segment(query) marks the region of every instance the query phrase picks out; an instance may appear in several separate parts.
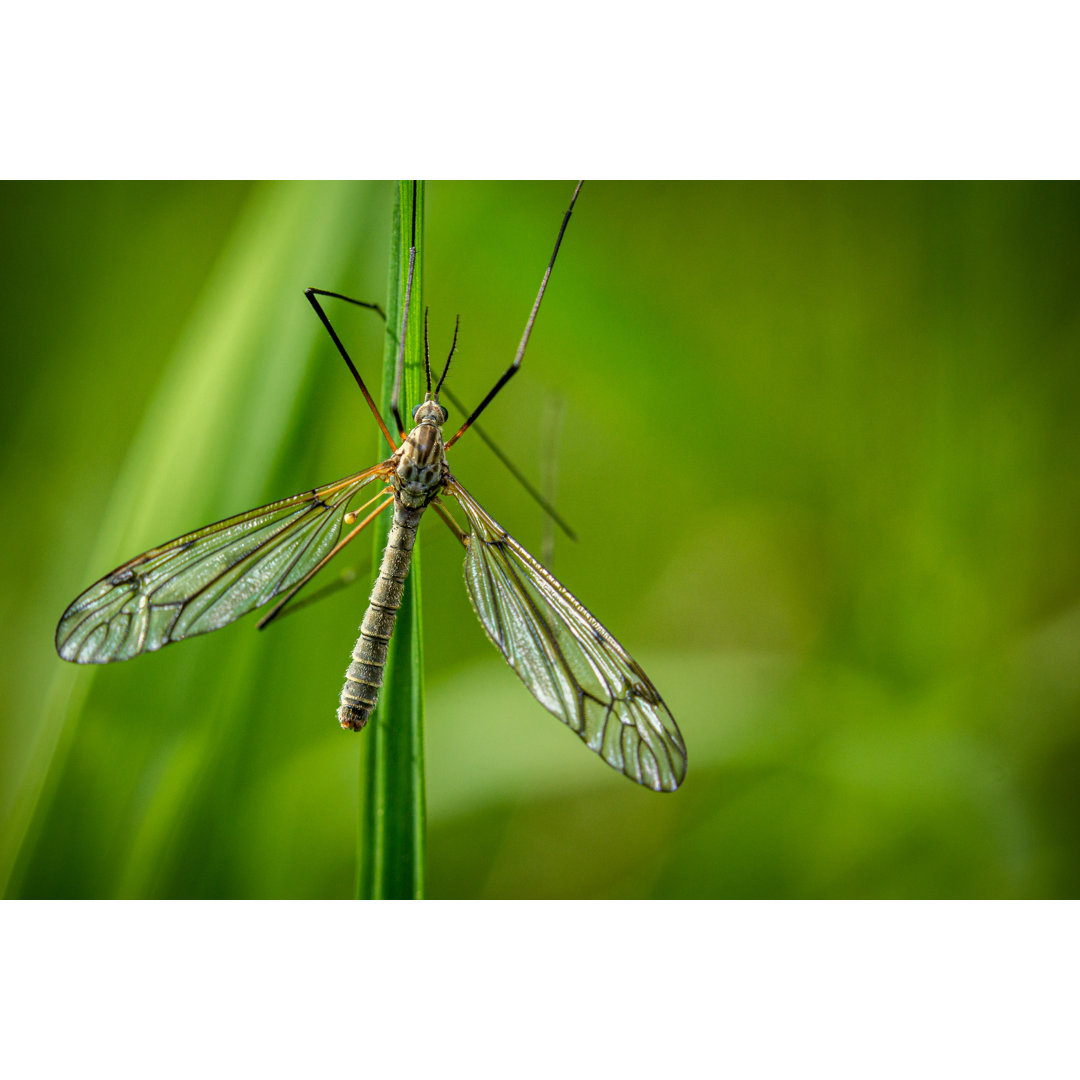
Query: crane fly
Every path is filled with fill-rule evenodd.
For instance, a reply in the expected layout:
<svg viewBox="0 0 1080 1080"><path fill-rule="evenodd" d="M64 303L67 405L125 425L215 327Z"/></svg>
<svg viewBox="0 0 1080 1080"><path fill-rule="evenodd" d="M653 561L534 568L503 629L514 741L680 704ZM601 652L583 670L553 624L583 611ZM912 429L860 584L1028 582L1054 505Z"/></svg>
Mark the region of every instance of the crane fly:
<svg viewBox="0 0 1080 1080"><path fill-rule="evenodd" d="M377 305L312 288L305 294L349 368L393 453L386 460L345 478L204 527L128 560L81 594L66 610L56 630L56 649L63 659L82 664L115 663L221 627L277 597L282 597L258 625L263 628L327 562L383 512L392 511L393 523L340 696L338 718L343 729L361 731L374 709L421 516L431 506L465 548L464 576L469 597L484 630L537 700L615 769L656 792L676 790L686 774L686 747L670 711L644 671L601 623L481 507L449 470L447 453L518 370L580 189L577 184L512 364L451 438L442 438L448 412L438 399L456 347L457 331L441 376L433 389L425 320L426 396L412 411L412 430L404 431L399 408L405 338L415 259L415 214L391 409L400 440L396 442L319 301L323 295L382 312ZM470 527L461 528L443 500L455 499Z"/></svg>

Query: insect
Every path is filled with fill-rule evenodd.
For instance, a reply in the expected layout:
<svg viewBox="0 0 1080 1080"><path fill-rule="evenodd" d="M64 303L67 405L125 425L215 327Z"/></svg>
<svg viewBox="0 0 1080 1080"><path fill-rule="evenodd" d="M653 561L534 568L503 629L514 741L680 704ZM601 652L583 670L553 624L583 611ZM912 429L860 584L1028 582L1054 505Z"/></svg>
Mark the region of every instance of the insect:
<svg viewBox="0 0 1080 1080"><path fill-rule="evenodd" d="M670 711L643 670L601 623L479 505L450 471L446 454L518 370L581 186L577 184L513 362L452 437L443 439L448 412L438 400L456 347L457 330L440 378L433 390L425 320L426 396L412 411L413 428L406 433L399 408L404 347L415 255L415 218L391 410L400 436L396 442L318 299L323 295L380 311L379 306L314 288L305 294L349 368L393 453L386 460L345 478L204 527L128 560L81 594L65 611L56 630L56 649L63 659L82 664L118 662L221 627L280 596L259 627L271 621L310 579L382 512L392 511L393 523L340 696L338 719L344 729L360 731L374 710L420 519L430 506L465 547L465 581L474 609L487 634L538 701L608 763L634 781L656 791L676 790L686 774L686 747ZM447 509L446 497L455 500L470 525L465 531Z"/></svg>

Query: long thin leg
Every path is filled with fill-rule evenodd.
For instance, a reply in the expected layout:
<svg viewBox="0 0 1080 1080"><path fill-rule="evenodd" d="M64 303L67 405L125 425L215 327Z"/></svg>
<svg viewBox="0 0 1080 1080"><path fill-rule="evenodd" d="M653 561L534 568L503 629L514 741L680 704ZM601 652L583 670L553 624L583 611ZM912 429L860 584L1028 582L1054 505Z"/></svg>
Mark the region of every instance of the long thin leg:
<svg viewBox="0 0 1080 1080"><path fill-rule="evenodd" d="M561 398L545 400L542 445L541 462L541 485L552 501L555 496L557 485L558 459L558 438L562 420L563 402ZM555 531L552 525L553 519L549 516L542 521L541 560L545 567L552 570L554 558Z"/></svg>
<svg viewBox="0 0 1080 1080"><path fill-rule="evenodd" d="M340 294L313 288L307 288L305 294L341 354L360 389L391 449L396 450L397 446L390 434L382 417L366 386L317 298L321 295L340 299L378 312L385 319L385 315L379 305L353 300Z"/></svg>
<svg viewBox="0 0 1080 1080"><path fill-rule="evenodd" d="M382 308L378 303L359 300L336 292L314 288L311 288L305 291L319 295L341 300L363 308L375 311L385 323L386 319L386 315Z"/></svg>
<svg viewBox="0 0 1080 1080"><path fill-rule="evenodd" d="M339 552L361 531L382 512L393 503L393 496L391 495L348 533L280 600L274 606L256 625L259 630L263 629L278 616L287 603Z"/></svg>
<svg viewBox="0 0 1080 1080"><path fill-rule="evenodd" d="M538 491L486 433L486 431L478 424L473 427L475 432L530 495L572 541L577 541L577 535L559 514L551 503ZM449 388L445 387L441 391L456 408L464 413L464 407Z"/></svg>
<svg viewBox="0 0 1080 1080"><path fill-rule="evenodd" d="M395 367L395 377L391 400L391 410L398 426L400 437L403 441L407 435L400 414L400 399L403 371L407 321L411 299L416 253L416 228L417 182L413 181L411 236L408 271L399 342L399 350ZM430 376L427 388L430 389Z"/></svg>
<svg viewBox="0 0 1080 1080"><path fill-rule="evenodd" d="M281 623L282 619L289 617L325 599L355 582L360 571L360 563L344 569L338 577L300 599L293 601L274 617L274 625Z"/></svg>
<svg viewBox="0 0 1080 1080"><path fill-rule="evenodd" d="M430 504L439 516L447 525L450 530L463 545L467 547L468 543L468 534L458 524L443 504L440 499L435 498Z"/></svg>
<svg viewBox="0 0 1080 1080"><path fill-rule="evenodd" d="M579 181L576 187L560 228L552 255L544 275L515 357L511 365L461 427L445 444L448 450L477 418L510 378L518 371L557 255L583 181Z"/></svg>

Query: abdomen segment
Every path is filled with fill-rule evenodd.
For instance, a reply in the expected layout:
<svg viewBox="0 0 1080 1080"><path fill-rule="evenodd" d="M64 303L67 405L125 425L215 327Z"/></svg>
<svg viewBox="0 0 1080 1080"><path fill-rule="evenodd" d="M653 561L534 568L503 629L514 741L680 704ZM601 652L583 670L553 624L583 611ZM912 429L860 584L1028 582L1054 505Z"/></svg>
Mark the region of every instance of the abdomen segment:
<svg viewBox="0 0 1080 1080"><path fill-rule="evenodd" d="M374 585L341 693L338 717L342 728L358 731L364 727L377 702L383 678L389 642L393 632L404 586L408 573L418 525L422 511L395 504L393 523L377 578Z"/></svg>

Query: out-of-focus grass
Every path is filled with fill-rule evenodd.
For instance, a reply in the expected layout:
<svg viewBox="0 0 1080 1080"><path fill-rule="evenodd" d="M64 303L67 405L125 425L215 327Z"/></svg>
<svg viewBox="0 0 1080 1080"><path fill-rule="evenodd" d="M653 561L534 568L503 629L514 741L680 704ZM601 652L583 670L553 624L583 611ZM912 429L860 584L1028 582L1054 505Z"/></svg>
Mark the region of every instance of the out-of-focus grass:
<svg viewBox="0 0 1080 1080"><path fill-rule="evenodd" d="M97 506L81 509L76 532L60 549L93 544L73 558L62 555L51 568L74 593L121 559L197 524L311 485L315 477L301 469L321 406L311 397L314 372L334 364L301 297L309 276L335 281L353 276L360 252L386 228L373 219L377 193L342 185L281 185L253 189L244 199L187 319L172 342L160 341L149 359L128 357L126 336L118 331L110 344L123 360L68 367L86 388L69 412L41 413L44 441L66 440L67 452L57 469L65 491L78 476L98 490ZM264 697L281 636L255 634L250 619L239 631L184 643L189 662L174 663L174 649L107 671L51 663L35 688L36 709L14 731L22 758L9 791L15 796L4 853L14 892L66 895L198 895L226 891L229 856L214 851L213 837L232 813L233 780L280 742L291 696ZM116 386L124 381L124 364L139 367L145 363L161 370L133 415ZM125 436L129 445L104 479L92 473L101 430ZM331 719L334 695L328 681L321 710L313 699L305 708ZM84 771L96 748L114 764ZM139 307L128 305L127 321L138 324ZM156 253L167 268L170 251ZM170 289L168 276L156 288Z"/></svg>
<svg viewBox="0 0 1080 1080"><path fill-rule="evenodd" d="M484 416L488 431L536 479L546 401L565 401L557 502L581 540L556 543L556 573L638 657L673 709L690 747L689 778L671 798L639 790L601 764L530 698L482 635L463 590L460 547L439 523L424 525L430 895L441 896L1074 896L1080 886L1080 502L1077 498L1080 209L1075 185L585 185L522 370ZM346 474L384 455L362 401L300 294L307 284L378 300L383 288L391 187L8 186L0 190L5 243L4 496L4 686L0 732L5 853L26 837L9 891L20 896L346 896L352 894L358 741L337 731L333 708L373 571L365 559L355 585L259 634L251 621L96 673L63 665L51 651L54 622L77 592L122 558L207 520ZM435 355L444 355L457 311L463 321L451 384L460 399L477 402L513 355L571 185L428 185L425 281ZM527 548L539 549L541 514L479 443L464 437L454 451L454 473ZM366 376L374 372L383 328L370 314L342 312L340 330Z"/></svg>

